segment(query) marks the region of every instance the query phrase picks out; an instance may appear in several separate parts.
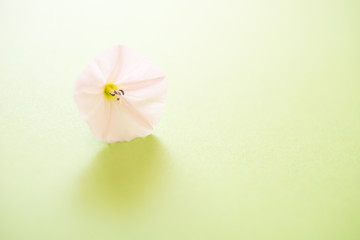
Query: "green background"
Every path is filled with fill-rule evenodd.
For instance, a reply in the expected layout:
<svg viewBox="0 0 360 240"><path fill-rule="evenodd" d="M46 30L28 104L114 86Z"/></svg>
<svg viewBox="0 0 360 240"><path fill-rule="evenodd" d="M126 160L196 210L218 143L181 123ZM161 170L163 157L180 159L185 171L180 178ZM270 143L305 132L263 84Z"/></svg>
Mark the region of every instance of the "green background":
<svg viewBox="0 0 360 240"><path fill-rule="evenodd" d="M90 1L0 0L0 236L1 240L125 239L188 240L211 239L360 239L360 1L322 0L289 1L283 0L228 1L189 0L177 1ZM81 119L72 97L75 78L96 55L116 44L127 45L150 57L165 71L169 84L166 106L162 118L153 135L126 143L107 144L95 139L88 127Z"/></svg>

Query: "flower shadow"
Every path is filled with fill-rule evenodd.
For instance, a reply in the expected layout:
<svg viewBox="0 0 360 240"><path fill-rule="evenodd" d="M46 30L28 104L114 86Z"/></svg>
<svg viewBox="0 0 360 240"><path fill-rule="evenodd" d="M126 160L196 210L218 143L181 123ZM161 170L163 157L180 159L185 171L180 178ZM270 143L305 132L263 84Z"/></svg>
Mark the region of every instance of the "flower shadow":
<svg viewBox="0 0 360 240"><path fill-rule="evenodd" d="M159 188L166 164L166 154L159 140L155 136L151 135L144 138L139 138L129 142L113 143L107 145L95 158L92 165L86 173L83 179L81 189L82 201L85 205L101 209L107 209L123 211L132 209L142 203L146 202L154 192L155 190Z"/></svg>

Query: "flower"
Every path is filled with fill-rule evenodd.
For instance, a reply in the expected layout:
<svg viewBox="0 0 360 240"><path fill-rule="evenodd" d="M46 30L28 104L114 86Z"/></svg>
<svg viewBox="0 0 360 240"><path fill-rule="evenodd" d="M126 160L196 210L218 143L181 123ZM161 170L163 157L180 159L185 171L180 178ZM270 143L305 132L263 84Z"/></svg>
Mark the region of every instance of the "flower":
<svg viewBox="0 0 360 240"><path fill-rule="evenodd" d="M88 65L78 78L75 85L74 94L74 99L82 117L88 124L95 136L99 139L108 142L129 141L137 137L143 137L149 135L155 126L159 121L163 110L167 87L167 81L161 69L146 57L128 47L119 45L112 48L104 52L97 57Z"/></svg>

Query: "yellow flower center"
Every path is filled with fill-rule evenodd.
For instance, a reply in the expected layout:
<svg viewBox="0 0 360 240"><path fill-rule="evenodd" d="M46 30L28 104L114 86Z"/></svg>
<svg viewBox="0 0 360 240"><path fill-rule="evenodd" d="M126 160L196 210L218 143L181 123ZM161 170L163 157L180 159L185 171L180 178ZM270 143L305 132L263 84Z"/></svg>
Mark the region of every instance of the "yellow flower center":
<svg viewBox="0 0 360 240"><path fill-rule="evenodd" d="M104 95L107 99L111 99L116 98L118 102L120 99L120 97L125 95L125 92L121 89L118 88L118 86L111 82L108 82L104 87Z"/></svg>
<svg viewBox="0 0 360 240"><path fill-rule="evenodd" d="M119 88L114 83L111 82L107 83L104 87L104 94L107 99L110 99L115 98L114 91L118 90Z"/></svg>

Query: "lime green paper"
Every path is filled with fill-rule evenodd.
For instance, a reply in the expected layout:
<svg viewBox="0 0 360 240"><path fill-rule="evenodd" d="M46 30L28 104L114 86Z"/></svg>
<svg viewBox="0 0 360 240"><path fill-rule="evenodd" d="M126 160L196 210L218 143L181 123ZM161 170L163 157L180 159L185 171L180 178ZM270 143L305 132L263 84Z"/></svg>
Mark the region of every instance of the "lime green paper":
<svg viewBox="0 0 360 240"><path fill-rule="evenodd" d="M125 239L182 239L317 239L360 239L360 69L359 1L287 1L283 0L235 1L66 1L53 2L40 0L30 1L5 0L0 2L0 225L0 240ZM129 45L148 56L164 69L169 81L168 97L163 117L152 136L127 143L106 144L96 140L79 115L72 98L74 81L81 71L98 53L116 44Z"/></svg>

